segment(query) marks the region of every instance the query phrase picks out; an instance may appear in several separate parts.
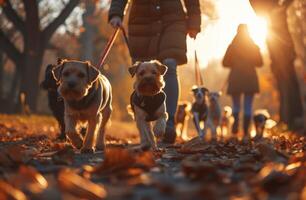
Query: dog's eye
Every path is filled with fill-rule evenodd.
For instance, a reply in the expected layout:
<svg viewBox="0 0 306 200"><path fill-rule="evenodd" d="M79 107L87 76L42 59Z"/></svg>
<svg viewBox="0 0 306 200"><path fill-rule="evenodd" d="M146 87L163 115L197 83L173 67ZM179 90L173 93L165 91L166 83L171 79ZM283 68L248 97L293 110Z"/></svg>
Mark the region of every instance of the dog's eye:
<svg viewBox="0 0 306 200"><path fill-rule="evenodd" d="M71 74L67 71L63 73L64 78L65 77L67 77Z"/></svg>
<svg viewBox="0 0 306 200"><path fill-rule="evenodd" d="M85 76L86 75L82 73L78 73L78 77L80 78L84 78Z"/></svg>
<svg viewBox="0 0 306 200"><path fill-rule="evenodd" d="M141 76L143 76L145 73L146 72L142 71L138 74Z"/></svg>

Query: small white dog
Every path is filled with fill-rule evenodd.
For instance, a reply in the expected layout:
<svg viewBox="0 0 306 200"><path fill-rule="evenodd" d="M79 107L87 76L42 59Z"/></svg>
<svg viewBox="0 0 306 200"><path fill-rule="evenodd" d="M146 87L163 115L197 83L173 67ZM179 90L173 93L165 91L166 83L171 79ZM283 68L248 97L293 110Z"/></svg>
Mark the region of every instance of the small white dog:
<svg viewBox="0 0 306 200"><path fill-rule="evenodd" d="M232 108L229 106L225 106L223 109L223 113L221 119L221 126L220 124L221 130L221 136L222 138L226 135L230 133L230 127L232 123L233 120L232 115Z"/></svg>
<svg viewBox="0 0 306 200"><path fill-rule="evenodd" d="M141 146L144 148L150 147L154 150L158 149L157 148L154 136L159 137L163 136L165 132L166 126L167 117L165 101L166 97L165 93L162 90L165 84L164 82L163 75L167 72L167 67L156 60L145 62L137 62L128 70L133 78L136 74L136 80L134 84L134 91L132 94L130 99L131 103L131 108L133 112L137 127L140 133L141 142Z"/></svg>
<svg viewBox="0 0 306 200"><path fill-rule="evenodd" d="M56 68L53 69L53 75L59 84L58 91L64 100L65 108L64 116L65 122L65 132L74 147L81 149L81 153L93 153L95 149L103 150L105 145L104 140L105 128L110 118L112 111L112 107L111 105L112 101L111 86L107 78L100 73L97 69L88 62L85 62L73 60L61 60ZM87 132L83 141L82 136L77 131L78 125L82 123L88 123Z"/></svg>

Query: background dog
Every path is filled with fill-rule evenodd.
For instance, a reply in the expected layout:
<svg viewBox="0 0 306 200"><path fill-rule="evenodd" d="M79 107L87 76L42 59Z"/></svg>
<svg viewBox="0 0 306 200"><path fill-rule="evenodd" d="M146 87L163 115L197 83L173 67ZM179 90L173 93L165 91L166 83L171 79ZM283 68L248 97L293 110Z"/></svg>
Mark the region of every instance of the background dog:
<svg viewBox="0 0 306 200"><path fill-rule="evenodd" d="M205 124L205 122L206 122L208 114L208 89L204 87L200 87L194 86L192 89L193 94L194 98L194 102L193 102L191 111L193 116L193 120L197 131L200 138L204 138L206 131L207 126L205 125L203 129L200 124Z"/></svg>
<svg viewBox="0 0 306 200"><path fill-rule="evenodd" d="M58 123L60 131L59 137L57 138L61 139L65 139L66 137L65 132L64 113L64 104L63 100L59 95L57 91L58 87L57 81L55 79L52 72L56 65L51 65L51 64L46 67L44 79L40 85L42 89L46 90L48 93L48 103L49 107L51 110Z"/></svg>
<svg viewBox="0 0 306 200"><path fill-rule="evenodd" d="M221 126L220 124L221 130L221 135L222 139L225 135L229 134L231 129L230 128L231 125L233 120L232 115L232 108L229 106L225 106L223 109L221 120Z"/></svg>
<svg viewBox="0 0 306 200"><path fill-rule="evenodd" d="M210 129L213 139L216 139L217 137L217 130L219 126L220 128L221 122L221 115L220 96L223 94L220 92L209 92L208 96L209 100L208 113L207 119L205 125L205 130Z"/></svg>
<svg viewBox="0 0 306 200"><path fill-rule="evenodd" d="M177 111L175 117L175 121L176 131L180 136L183 140L189 140L187 132L188 126L189 117L190 109L191 106L189 102L180 102L178 105Z"/></svg>
<svg viewBox="0 0 306 200"><path fill-rule="evenodd" d="M256 132L255 140L260 139L263 137L263 134L265 130L267 120L270 119L270 115L268 111L264 109L259 109L261 110L256 110L254 113L253 120Z"/></svg>
<svg viewBox="0 0 306 200"><path fill-rule="evenodd" d="M65 120L65 131L73 146L77 148L81 148L81 152L86 153L92 153L96 148L103 151L105 143L104 142L105 128L110 118L112 111L112 107L111 105L112 101L111 86L107 78L100 73L97 69L88 62L77 61L73 60L61 60L59 65L53 69L53 75L59 85L58 90L59 94L63 97L65 106L64 118ZM77 127L82 123L88 123L87 132L83 141L82 136L77 131Z"/></svg>
<svg viewBox="0 0 306 200"><path fill-rule="evenodd" d="M152 147L155 151L157 148L155 140L154 135L158 138L164 135L166 127L166 123L167 117L165 101L166 95L162 90L165 84L164 82L163 75L167 72L167 67L156 60L153 60L148 62L136 62L133 66L129 68L129 72L133 78L136 74L136 80L134 83L134 91L131 96L131 108L133 112L137 127L140 133L141 143L142 148ZM155 121L155 124L151 123Z"/></svg>

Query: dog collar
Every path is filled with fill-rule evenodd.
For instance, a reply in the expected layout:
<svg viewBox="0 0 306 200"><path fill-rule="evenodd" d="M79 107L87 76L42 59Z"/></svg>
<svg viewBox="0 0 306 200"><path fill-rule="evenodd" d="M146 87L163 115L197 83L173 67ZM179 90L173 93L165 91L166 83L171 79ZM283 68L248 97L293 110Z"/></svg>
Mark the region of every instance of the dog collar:
<svg viewBox="0 0 306 200"><path fill-rule="evenodd" d="M80 100L78 101L73 100L71 101L67 101L67 102L69 106L70 107L77 110L80 110L88 108L94 101L94 100L98 93L99 84L99 81L96 81L93 86L89 89L88 94Z"/></svg>
<svg viewBox="0 0 306 200"><path fill-rule="evenodd" d="M166 99L166 94L162 91L153 96L145 96L139 95L134 91L131 96L131 106L133 111L134 111L134 107L135 105L145 111L148 115L146 118L146 121L153 121L157 120L158 117L156 116L155 115L156 112L165 101Z"/></svg>

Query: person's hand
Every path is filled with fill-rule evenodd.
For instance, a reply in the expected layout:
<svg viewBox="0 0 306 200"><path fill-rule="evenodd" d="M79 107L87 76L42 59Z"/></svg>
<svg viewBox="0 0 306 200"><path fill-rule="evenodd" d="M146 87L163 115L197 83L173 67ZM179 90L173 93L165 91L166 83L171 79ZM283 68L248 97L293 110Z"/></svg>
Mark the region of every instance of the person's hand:
<svg viewBox="0 0 306 200"><path fill-rule="evenodd" d="M109 20L110 25L114 28L117 28L122 26L122 20L119 16L116 16L112 17L110 21Z"/></svg>
<svg viewBox="0 0 306 200"><path fill-rule="evenodd" d="M188 31L188 35L192 38L195 39L198 33L198 32L199 31L192 29Z"/></svg>

